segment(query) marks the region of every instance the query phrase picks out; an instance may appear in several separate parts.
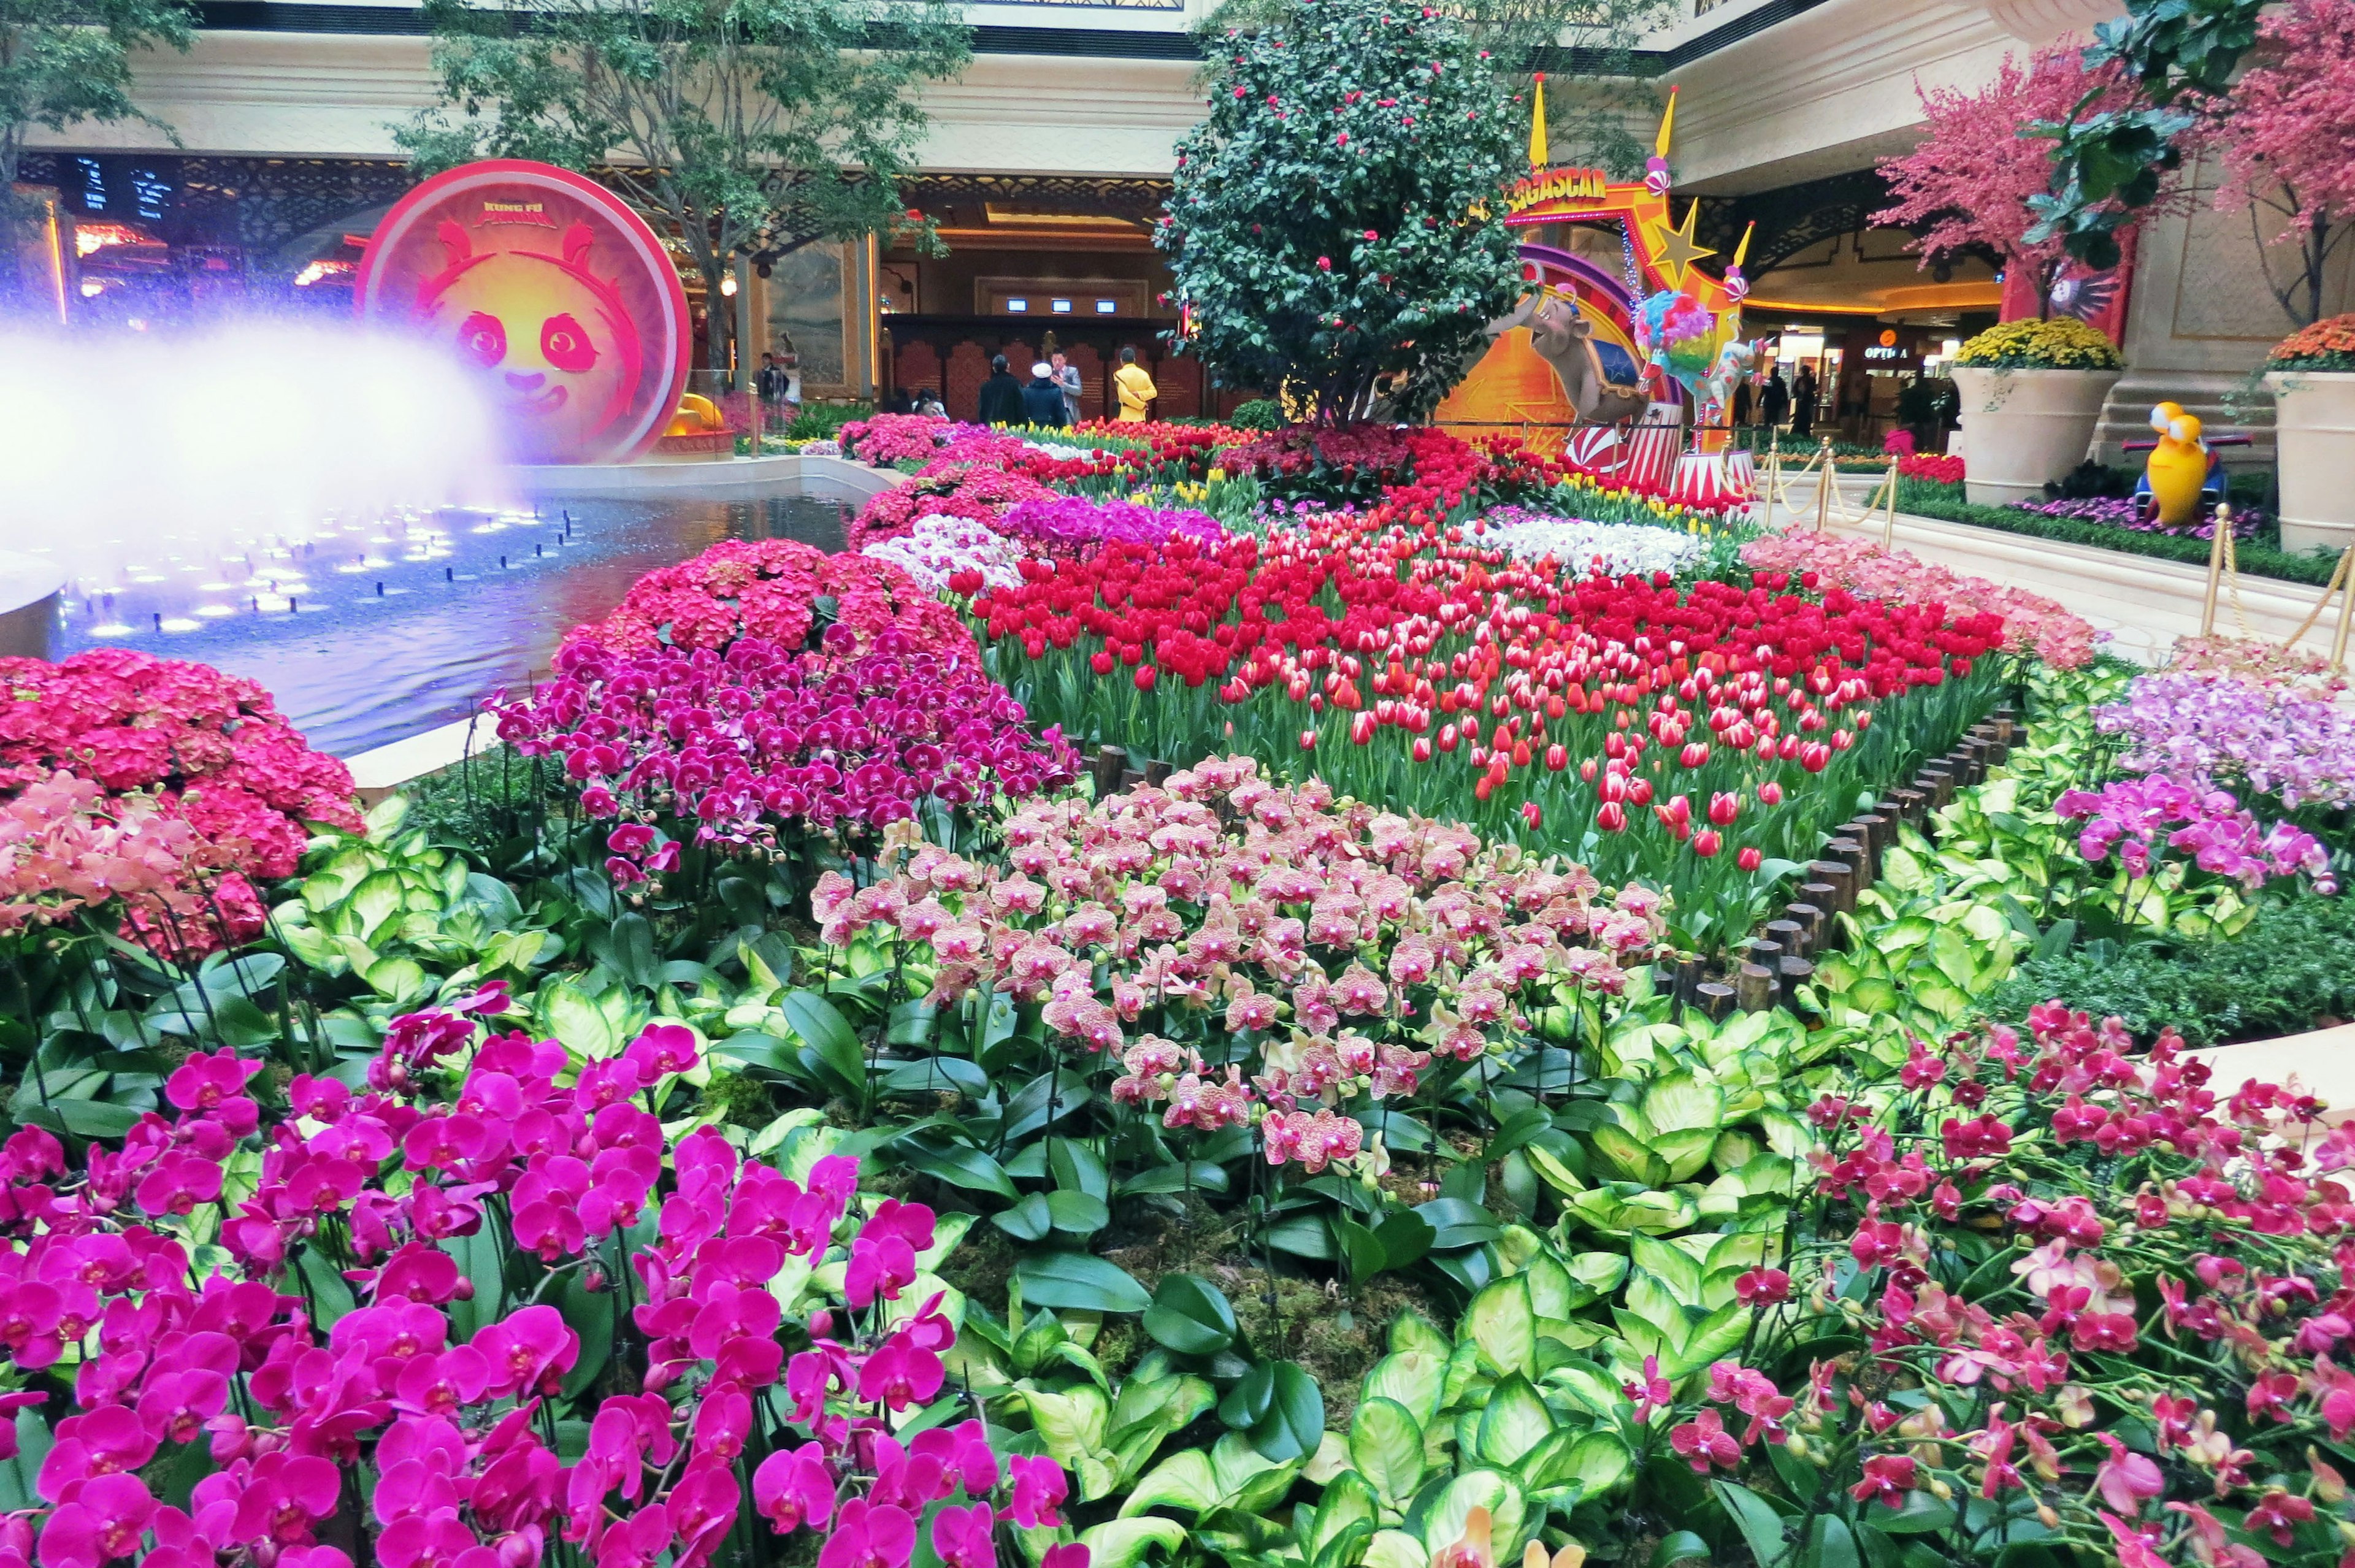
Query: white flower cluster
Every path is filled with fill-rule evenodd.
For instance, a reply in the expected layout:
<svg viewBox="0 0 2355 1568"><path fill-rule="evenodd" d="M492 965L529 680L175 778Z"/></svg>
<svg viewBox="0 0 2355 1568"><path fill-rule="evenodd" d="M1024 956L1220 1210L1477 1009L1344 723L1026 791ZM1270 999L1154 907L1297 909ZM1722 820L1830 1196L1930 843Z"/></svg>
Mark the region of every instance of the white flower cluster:
<svg viewBox="0 0 2355 1568"><path fill-rule="evenodd" d="M1508 508L1488 517L1481 541L1502 548L1516 558L1535 560L1550 557L1568 571L1583 574L1598 568L1608 576L1648 575L1657 571L1677 572L1700 557L1708 547L1704 539L1670 529L1633 524L1600 523Z"/></svg>
<svg viewBox="0 0 2355 1568"><path fill-rule="evenodd" d="M1017 545L976 521L949 515L928 514L915 518L912 532L866 546L861 554L899 566L928 592L943 592L951 576L967 569L979 571L990 588L1018 587L1021 581L1018 565L1023 554Z"/></svg>

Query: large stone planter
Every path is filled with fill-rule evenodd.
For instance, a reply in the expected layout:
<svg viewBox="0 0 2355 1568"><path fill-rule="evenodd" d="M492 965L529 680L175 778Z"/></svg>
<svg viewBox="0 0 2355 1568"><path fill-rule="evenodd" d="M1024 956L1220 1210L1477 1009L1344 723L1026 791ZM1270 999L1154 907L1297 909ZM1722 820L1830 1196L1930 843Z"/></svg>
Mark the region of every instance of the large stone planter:
<svg viewBox="0 0 2355 1568"><path fill-rule="evenodd" d="M1973 504L1999 506L2025 499L2042 499L2042 485L2059 480L2086 458L2108 389L2121 378L2118 371L1998 368L1956 366L1953 372L1960 398L1963 432L1966 442L1966 493Z"/></svg>
<svg viewBox="0 0 2355 1568"><path fill-rule="evenodd" d="M2268 373L2264 379L2275 398L2275 436L2279 478L2281 544L2286 551L2297 554L2321 547L2336 553L2355 541L2355 373L2289 371Z"/></svg>

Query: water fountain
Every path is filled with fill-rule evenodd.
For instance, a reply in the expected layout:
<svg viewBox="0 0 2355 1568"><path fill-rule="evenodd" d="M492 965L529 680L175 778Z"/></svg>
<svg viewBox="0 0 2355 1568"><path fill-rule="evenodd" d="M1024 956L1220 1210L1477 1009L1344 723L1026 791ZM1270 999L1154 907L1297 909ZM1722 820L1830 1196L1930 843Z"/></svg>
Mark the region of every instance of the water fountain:
<svg viewBox="0 0 2355 1568"><path fill-rule="evenodd" d="M800 482L616 496L588 472L563 470L582 485L554 496L536 482L550 469L503 465L477 382L437 348L360 328L246 323L185 338L0 337L0 654L51 654L112 645L198 660L260 680L319 745L347 755L465 718L491 690L528 682L569 627L602 614L637 575L727 538L784 535L839 549L843 515L837 503L800 498Z"/></svg>

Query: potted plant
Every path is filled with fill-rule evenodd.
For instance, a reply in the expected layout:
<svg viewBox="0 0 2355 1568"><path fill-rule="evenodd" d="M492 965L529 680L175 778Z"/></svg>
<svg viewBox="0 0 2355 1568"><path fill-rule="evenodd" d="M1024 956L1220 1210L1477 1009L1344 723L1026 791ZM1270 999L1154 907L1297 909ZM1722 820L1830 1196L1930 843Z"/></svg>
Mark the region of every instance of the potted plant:
<svg viewBox="0 0 2355 1568"><path fill-rule="evenodd" d="M2292 554L2322 548L2336 552L2355 541L2355 488L2347 479L2355 470L2355 313L2321 320L2281 341L2269 355L2264 379L2275 396L2282 548Z"/></svg>
<svg viewBox="0 0 2355 1568"><path fill-rule="evenodd" d="M1972 504L2000 505L2041 496L2043 485L2059 479L2085 459L2107 392L2122 373L2122 358L2108 336L2084 321L2065 317L2005 322L1969 339L1957 355L1953 374L1957 388L1967 461L1965 493Z"/></svg>

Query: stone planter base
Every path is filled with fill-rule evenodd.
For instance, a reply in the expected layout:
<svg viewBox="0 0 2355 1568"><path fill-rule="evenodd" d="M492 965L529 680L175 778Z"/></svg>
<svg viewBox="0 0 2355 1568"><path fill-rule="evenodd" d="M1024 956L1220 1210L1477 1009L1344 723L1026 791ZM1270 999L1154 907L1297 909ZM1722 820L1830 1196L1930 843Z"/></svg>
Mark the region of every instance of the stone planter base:
<svg viewBox="0 0 2355 1568"><path fill-rule="evenodd" d="M2270 373L2264 379L2275 396L2282 549L2293 554L2323 548L2335 553L2355 543L2355 373L2289 371Z"/></svg>
<svg viewBox="0 0 2355 1568"><path fill-rule="evenodd" d="M2122 373L2115 371L1986 368L1958 365L1954 373L1962 405L1962 425L1966 443L1966 493L1972 504L1996 506L2041 497L2043 485L2059 480L2085 459L2107 391Z"/></svg>

